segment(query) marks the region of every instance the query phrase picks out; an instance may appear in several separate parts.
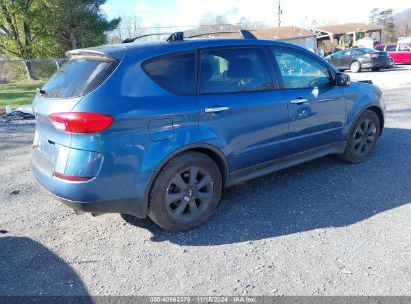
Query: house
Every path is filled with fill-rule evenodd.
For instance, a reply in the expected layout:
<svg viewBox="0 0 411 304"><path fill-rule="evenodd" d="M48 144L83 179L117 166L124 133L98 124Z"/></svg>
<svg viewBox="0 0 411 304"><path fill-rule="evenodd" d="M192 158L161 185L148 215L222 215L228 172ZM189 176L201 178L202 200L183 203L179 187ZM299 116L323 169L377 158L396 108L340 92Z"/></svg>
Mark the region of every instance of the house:
<svg viewBox="0 0 411 304"><path fill-rule="evenodd" d="M311 32L295 26L285 26L281 27L254 29L249 31L259 39L284 41L290 43L301 46L314 52L317 50L316 33ZM191 30L185 32L185 36L188 37L193 35L206 37L225 38L236 38L240 36L238 32L242 27L239 25L233 25L226 24L222 25L218 25L204 26ZM206 34L211 33L213 34Z"/></svg>
<svg viewBox="0 0 411 304"><path fill-rule="evenodd" d="M309 50L313 52L317 52L316 33L309 31L299 27L293 26L282 26L284 27L279 27L260 29L251 31L256 37L260 39L271 40L275 40L282 41L300 46Z"/></svg>
<svg viewBox="0 0 411 304"><path fill-rule="evenodd" d="M317 35L317 45L321 45L331 51L329 48L336 48L334 47L345 48L354 46L365 47L373 47L373 43L375 44L381 41L382 33L382 26L380 25L360 23L349 23L345 24L341 24L318 26L316 29Z"/></svg>

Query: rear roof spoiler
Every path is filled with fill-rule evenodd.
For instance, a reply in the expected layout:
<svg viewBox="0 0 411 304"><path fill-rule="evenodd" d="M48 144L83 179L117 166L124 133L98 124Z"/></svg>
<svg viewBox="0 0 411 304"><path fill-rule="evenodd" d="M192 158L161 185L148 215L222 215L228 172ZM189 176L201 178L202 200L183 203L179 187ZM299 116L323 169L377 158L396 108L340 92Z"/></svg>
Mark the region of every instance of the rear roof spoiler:
<svg viewBox="0 0 411 304"><path fill-rule="evenodd" d="M94 59L104 61L115 61L116 59L105 53L99 51L87 49L80 49L76 50L71 50L67 52L66 51L66 56L70 59L74 57L78 58L79 57L87 58L90 59Z"/></svg>

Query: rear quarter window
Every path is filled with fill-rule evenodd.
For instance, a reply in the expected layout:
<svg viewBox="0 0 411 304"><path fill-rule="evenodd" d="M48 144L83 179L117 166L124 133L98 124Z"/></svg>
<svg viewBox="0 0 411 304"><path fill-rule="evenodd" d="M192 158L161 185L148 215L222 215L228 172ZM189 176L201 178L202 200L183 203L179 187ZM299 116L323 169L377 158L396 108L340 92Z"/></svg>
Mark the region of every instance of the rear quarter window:
<svg viewBox="0 0 411 304"><path fill-rule="evenodd" d="M150 59L143 63L142 67L146 74L154 81L163 88L168 91L178 95L195 95L195 66L196 56L194 52L190 52L188 53L183 53L171 54Z"/></svg>
<svg viewBox="0 0 411 304"><path fill-rule="evenodd" d="M75 58L75 57L64 64L60 70L47 82L43 88L45 92L44 98L70 98L82 96L87 94L94 90L104 82L111 74L117 66L117 60L102 60L95 58Z"/></svg>

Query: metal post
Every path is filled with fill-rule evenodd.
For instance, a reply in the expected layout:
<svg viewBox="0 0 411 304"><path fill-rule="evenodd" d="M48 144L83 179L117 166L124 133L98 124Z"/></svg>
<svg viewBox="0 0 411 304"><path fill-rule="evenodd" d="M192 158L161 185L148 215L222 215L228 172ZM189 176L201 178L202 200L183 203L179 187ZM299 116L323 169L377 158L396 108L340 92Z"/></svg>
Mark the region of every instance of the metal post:
<svg viewBox="0 0 411 304"><path fill-rule="evenodd" d="M278 0L278 27L282 26L281 25L281 13L282 15L281 6L281 0Z"/></svg>

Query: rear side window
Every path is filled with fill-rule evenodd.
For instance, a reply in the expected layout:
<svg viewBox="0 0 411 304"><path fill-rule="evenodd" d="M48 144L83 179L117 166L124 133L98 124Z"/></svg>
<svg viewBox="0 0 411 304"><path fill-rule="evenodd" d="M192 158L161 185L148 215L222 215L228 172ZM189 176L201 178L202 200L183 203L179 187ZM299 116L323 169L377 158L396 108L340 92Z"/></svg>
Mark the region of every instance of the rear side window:
<svg viewBox="0 0 411 304"><path fill-rule="evenodd" d="M387 51L396 51L396 45L387 45L386 50Z"/></svg>
<svg viewBox="0 0 411 304"><path fill-rule="evenodd" d="M246 48L226 48L202 51L200 59L200 94L232 93L271 90L273 89L273 84L265 63L264 53L261 48L248 47Z"/></svg>
<svg viewBox="0 0 411 304"><path fill-rule="evenodd" d="M284 88L289 89L297 89L332 86L333 82L328 68L312 58L301 53L286 49L279 49L273 48L273 55L274 55L282 76Z"/></svg>
<svg viewBox="0 0 411 304"><path fill-rule="evenodd" d="M70 98L82 96L87 94L94 90L106 80L114 70L117 65L117 61L113 60L105 60L103 61L96 58L88 59L81 57L81 59L74 58L65 63L59 71L47 82L43 88L45 92L44 97L47 98Z"/></svg>
<svg viewBox="0 0 411 304"><path fill-rule="evenodd" d="M194 51L189 53L181 53L168 55L155 58L143 63L143 69L150 78L166 90L179 95L195 95L195 55Z"/></svg>

